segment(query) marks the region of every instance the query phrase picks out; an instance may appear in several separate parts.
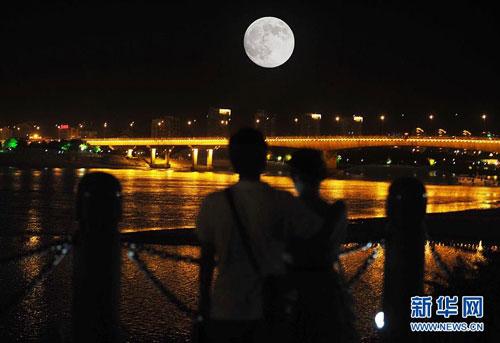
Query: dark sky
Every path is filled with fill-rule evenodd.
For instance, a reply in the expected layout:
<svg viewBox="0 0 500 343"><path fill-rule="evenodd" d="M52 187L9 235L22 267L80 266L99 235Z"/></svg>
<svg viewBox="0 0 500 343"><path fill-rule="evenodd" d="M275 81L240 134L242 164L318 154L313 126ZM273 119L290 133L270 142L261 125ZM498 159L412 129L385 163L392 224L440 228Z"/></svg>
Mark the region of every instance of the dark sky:
<svg viewBox="0 0 500 343"><path fill-rule="evenodd" d="M433 1L352 1L344 0L312 5L312 1L288 1L283 3L229 2L219 5L214 2L166 1L146 4L142 1L126 1L91 6L79 1L63 1L41 6L24 3L0 11L0 125L35 119L42 122L93 120L145 120L163 114L201 116L209 106L231 106L244 118L255 109L263 108L285 115L301 111L350 114L360 111L368 116L383 112L396 115L403 112L414 117L433 111L443 118L457 111L469 120L478 121L479 113L487 111L491 119L500 111L499 62L499 12L487 2L459 0L440 5ZM276 16L287 22L294 32L296 41L294 53L288 62L276 69L265 69L252 64L243 50L243 35L249 23L262 16Z"/></svg>

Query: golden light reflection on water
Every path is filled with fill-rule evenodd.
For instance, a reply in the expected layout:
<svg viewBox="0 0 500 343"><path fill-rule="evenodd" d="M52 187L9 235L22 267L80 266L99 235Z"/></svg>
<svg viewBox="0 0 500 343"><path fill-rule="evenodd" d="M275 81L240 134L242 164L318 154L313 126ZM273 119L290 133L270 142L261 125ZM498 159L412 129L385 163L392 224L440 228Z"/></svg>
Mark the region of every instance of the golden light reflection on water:
<svg viewBox="0 0 500 343"><path fill-rule="evenodd" d="M169 207L174 206L176 219L169 222L174 223L176 227L186 227L193 226L196 212L204 196L214 191L222 189L238 181L237 175L230 173L198 172L180 172L169 170L140 170L124 169L122 170L100 170L113 174L121 181L125 197L134 197L133 201L129 201L126 205L125 210L145 212L158 219L158 224L150 227L161 227L165 219L160 219L170 214L174 209ZM321 193L324 198L330 201L342 199L348 204L348 214L351 219L362 218L385 217L385 201L390 183L382 181L344 180L328 179L321 184ZM427 185L428 201L428 213L456 211L471 209L486 209L500 206L500 187L484 187L464 185ZM276 188L289 191L296 195L291 179L286 176L263 175L262 180ZM137 194L150 195L149 199L138 199ZM134 226L129 224L124 226L130 228Z"/></svg>
<svg viewBox="0 0 500 343"><path fill-rule="evenodd" d="M238 177L232 173L192 172L182 172L159 170L102 170L116 176L122 183L124 198L124 216L122 227L134 230L155 227L163 228L192 226L201 200L208 194L236 182ZM66 222L51 221L56 215L71 213L73 196L70 189L88 170L77 170L70 172L58 168L35 173L29 178L26 171L15 170L10 174L12 186L8 189L13 198L10 215L15 212L18 218L19 227L33 229L35 225L40 225L40 229L50 229L53 224L64 226ZM164 340L165 327L183 337L189 334L190 319L180 313L170 302L166 301L158 291L126 257L124 251L122 276L123 288L121 309L126 327L137 337L149 337L153 340ZM357 180L327 180L322 185L321 193L327 200L344 199L348 205L350 218L371 217L383 217L389 183ZM440 212L499 206L500 188L465 186L428 185L429 203L428 212ZM382 289L384 254L383 248L379 247L378 257L352 288L359 328L365 336L373 331L373 317L380 309ZM197 299L197 267L191 264L166 261L157 257L144 254L145 261L166 286L194 309ZM497 251L498 246L488 247L477 242L473 245L437 245L435 249L447 265L456 266L456 258L461 257L468 263L484 262L484 252L480 247ZM19 263L17 273L23 282L29 280L39 272L44 258L27 258ZM26 314L21 316L24 324L45 314L34 315L30 309L38 308L45 298L34 296L47 290L42 286L31 296L23 307ZM372 250L352 254L342 260L347 275L351 277ZM275 187L295 193L291 180L285 176L267 176L262 177L264 181ZM444 277L426 247L426 280ZM157 247L183 255L198 256L199 252L196 247ZM31 236L20 244L23 250L33 249L41 245L40 236ZM56 220L66 220L70 215L64 215ZM32 325L40 327L41 321ZM431 291L427 285L426 292Z"/></svg>

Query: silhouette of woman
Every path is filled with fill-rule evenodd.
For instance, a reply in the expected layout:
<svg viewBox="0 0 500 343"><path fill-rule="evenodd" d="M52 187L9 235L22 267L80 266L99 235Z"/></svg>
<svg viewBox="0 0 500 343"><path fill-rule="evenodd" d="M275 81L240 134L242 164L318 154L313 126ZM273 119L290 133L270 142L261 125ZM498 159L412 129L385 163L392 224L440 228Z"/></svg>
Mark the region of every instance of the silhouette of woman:
<svg viewBox="0 0 500 343"><path fill-rule="evenodd" d="M325 223L319 232L314 233L307 239L291 239L287 249L291 258L290 268L298 290L298 311L295 337L298 342L350 342L358 340L353 326L354 320L350 297L344 287L338 256L339 247L345 236L347 225L346 208L344 202L338 201L330 204L320 197L319 191L321 182L326 178L326 166L320 151L311 149L301 149L294 153L289 163L291 175L300 199L313 211L325 219Z"/></svg>

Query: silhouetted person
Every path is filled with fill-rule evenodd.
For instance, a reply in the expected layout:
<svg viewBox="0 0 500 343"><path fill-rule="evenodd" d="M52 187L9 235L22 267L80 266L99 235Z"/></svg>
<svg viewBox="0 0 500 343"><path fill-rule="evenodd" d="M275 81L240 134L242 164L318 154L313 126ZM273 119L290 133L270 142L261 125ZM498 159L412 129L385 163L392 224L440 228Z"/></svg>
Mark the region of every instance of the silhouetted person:
<svg viewBox="0 0 500 343"><path fill-rule="evenodd" d="M266 164L267 146L261 133L253 129L247 128L239 131L229 139L229 156L235 172L239 174L239 181L228 189L210 194L202 203L197 220L197 233L201 246L200 291L199 312L206 325L206 340L214 342L243 342L262 341L263 337L258 337L259 329L274 330L262 320L271 312L264 284L266 276L284 275L285 269L283 258L285 238L290 235L298 235L307 236L322 226L322 220L304 206L288 192L276 190L260 181L260 174L264 171ZM217 262L217 274L212 291L211 288L215 258Z"/></svg>
<svg viewBox="0 0 500 343"><path fill-rule="evenodd" d="M329 242L328 246L323 247L321 253L316 253L323 256L324 268L330 269L332 262L336 260L339 247L345 238L347 226L347 218L346 207L343 201L337 201L331 204L324 200L320 195L320 184L326 177L327 172L325 163L323 159L321 151L312 149L300 149L293 154L289 163L291 176L300 199L313 211L328 221L330 225L325 226L322 232Z"/></svg>
<svg viewBox="0 0 500 343"><path fill-rule="evenodd" d="M339 246L345 238L347 225L346 206L341 200L330 204L320 197L320 183L326 178L326 166L320 151L311 149L300 149L293 154L289 164L292 178L300 199L306 206L324 219L324 224L319 232L308 238L292 238L288 245L288 251L291 255L291 262L290 267L298 285L299 303L299 314L296 325L295 341L300 342L351 342L357 338L353 325L354 321L350 297L345 288L338 262L338 254Z"/></svg>
<svg viewBox="0 0 500 343"><path fill-rule="evenodd" d="M389 342L406 341L419 341L418 336L410 331L411 297L416 296L423 296L424 258L425 229L424 222L427 200L425 188L421 182L414 178L401 178L394 181L390 187L386 208L388 220L386 235L383 302L384 320L385 324L383 330L385 339Z"/></svg>

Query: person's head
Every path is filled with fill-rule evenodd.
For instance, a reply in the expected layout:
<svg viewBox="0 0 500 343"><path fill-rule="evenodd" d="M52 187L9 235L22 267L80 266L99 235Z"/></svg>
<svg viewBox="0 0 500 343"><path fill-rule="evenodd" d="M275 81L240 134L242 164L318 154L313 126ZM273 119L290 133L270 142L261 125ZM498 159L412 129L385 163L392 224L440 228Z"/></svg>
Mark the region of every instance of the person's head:
<svg viewBox="0 0 500 343"><path fill-rule="evenodd" d="M393 181L389 189L389 193L387 198L386 213L389 220L398 225L416 224L420 224L424 218L426 212L427 196L425 187L418 179L411 177L403 177Z"/></svg>
<svg viewBox="0 0 500 343"><path fill-rule="evenodd" d="M266 163L267 145L263 136L259 131L252 128L242 128L232 135L229 142L229 156L234 169L241 177L254 179L259 177L266 167Z"/></svg>
<svg viewBox="0 0 500 343"><path fill-rule="evenodd" d="M299 193L310 190L317 191L321 182L326 178L326 165L323 159L322 152L318 150L310 149L300 149L293 153L290 161L289 162L291 176L294 182L296 188Z"/></svg>

